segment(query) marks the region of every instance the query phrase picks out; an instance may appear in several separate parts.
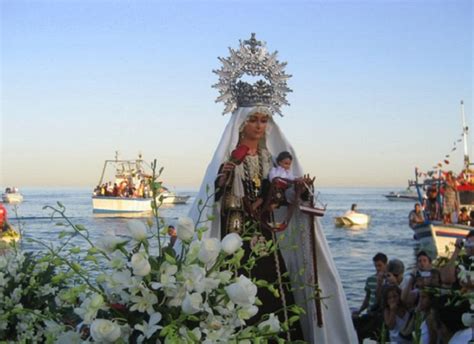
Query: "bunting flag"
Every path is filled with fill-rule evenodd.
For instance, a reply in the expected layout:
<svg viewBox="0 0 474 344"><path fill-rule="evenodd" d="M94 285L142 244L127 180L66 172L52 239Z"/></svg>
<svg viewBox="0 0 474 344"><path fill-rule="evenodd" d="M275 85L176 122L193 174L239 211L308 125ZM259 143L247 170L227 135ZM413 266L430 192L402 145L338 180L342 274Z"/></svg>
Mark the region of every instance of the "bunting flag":
<svg viewBox="0 0 474 344"><path fill-rule="evenodd" d="M431 170L425 173L423 172L419 172L418 175L419 177L423 176L427 176L431 177L436 178L435 172L439 170L443 167L443 163L445 165L449 165L451 161L447 158L450 158L450 154L446 154L444 160L439 162L435 165L433 166ZM460 138L455 141L453 141L453 146L451 150L451 153L457 150L457 143L459 143L463 141L463 133L460 133Z"/></svg>

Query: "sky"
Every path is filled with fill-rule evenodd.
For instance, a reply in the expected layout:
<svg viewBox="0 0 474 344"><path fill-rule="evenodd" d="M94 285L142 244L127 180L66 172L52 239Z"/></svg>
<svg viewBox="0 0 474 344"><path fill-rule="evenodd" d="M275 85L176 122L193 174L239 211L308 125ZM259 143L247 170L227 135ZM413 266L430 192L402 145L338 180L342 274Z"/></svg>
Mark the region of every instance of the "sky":
<svg viewBox="0 0 474 344"><path fill-rule="evenodd" d="M291 106L282 108L284 116L274 118L296 151L305 172L315 176L317 185L334 187L403 186L414 176L414 166L426 171L450 154L450 169L459 169L462 162L462 145L453 146L462 133L460 100L464 100L468 125L473 125L473 5L470 0L348 1L89 1L41 1L1 0L1 47L0 186L33 187L96 186L105 160L114 158L116 150L123 159L134 159L140 152L148 162L156 158L159 165L164 166L163 181L170 187L195 189L199 186L230 115L222 116L223 104L214 102L219 93L212 87L218 76L211 71L221 68L217 56L228 57L228 47L238 48L239 40L248 39L253 31L272 51L279 50L279 61L288 61L286 72L292 75L287 85L294 91L287 96ZM472 134L467 145L472 149Z"/></svg>

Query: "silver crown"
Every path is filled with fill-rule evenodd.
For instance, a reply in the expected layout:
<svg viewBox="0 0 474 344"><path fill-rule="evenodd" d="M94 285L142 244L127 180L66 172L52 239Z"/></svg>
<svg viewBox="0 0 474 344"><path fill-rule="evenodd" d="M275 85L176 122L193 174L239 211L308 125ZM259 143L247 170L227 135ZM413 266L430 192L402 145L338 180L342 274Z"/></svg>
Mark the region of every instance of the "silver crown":
<svg viewBox="0 0 474 344"><path fill-rule="evenodd" d="M287 63L278 61L277 56L278 52L268 53L266 49L266 43L261 41L257 41L253 32L249 40L240 41L239 51L229 48L230 54L228 58L218 58L222 63L221 69L212 71L219 76L219 82L212 86L218 89L220 95L215 102L224 102L225 106L223 114L232 112L239 107L268 106L275 113L282 115L280 107L283 105L289 105L286 99L286 94L293 91L287 85L287 80L292 76L285 73L284 68ZM259 80L253 84L240 80L245 75L254 76L263 76L265 80Z"/></svg>

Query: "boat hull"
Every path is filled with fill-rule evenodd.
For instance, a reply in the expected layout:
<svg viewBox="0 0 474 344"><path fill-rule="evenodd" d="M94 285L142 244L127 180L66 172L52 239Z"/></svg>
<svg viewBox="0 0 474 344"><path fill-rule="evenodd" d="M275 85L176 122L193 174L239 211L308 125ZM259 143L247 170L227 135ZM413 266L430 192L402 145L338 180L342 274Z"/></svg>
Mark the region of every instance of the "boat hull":
<svg viewBox="0 0 474 344"><path fill-rule="evenodd" d="M94 196L92 197L93 211L95 213L136 213L151 212L151 199L139 198L131 198Z"/></svg>
<svg viewBox="0 0 474 344"><path fill-rule="evenodd" d="M19 193L5 193L3 194L2 195L2 199L4 203L13 203L11 204L17 203L21 203L23 200L23 196Z"/></svg>
<svg viewBox="0 0 474 344"><path fill-rule="evenodd" d="M388 195L384 195L389 201L393 201L410 202L416 202L418 201L418 197L416 196L411 196L396 194L390 194Z"/></svg>
<svg viewBox="0 0 474 344"><path fill-rule="evenodd" d="M454 245L457 239L460 238L464 239L469 232L473 227L463 225L451 224L444 224L441 222L432 222L432 223L420 225L414 228L415 236L424 250L428 251L432 257L439 257L437 256L449 257L455 249Z"/></svg>
<svg viewBox="0 0 474 344"><path fill-rule="evenodd" d="M370 216L369 216L365 214L352 214L350 215L342 216L334 218L335 224L337 226L367 226L367 225L370 221Z"/></svg>
<svg viewBox="0 0 474 344"><path fill-rule="evenodd" d="M191 197L189 196L182 196L171 194L163 194L162 196L162 203L165 204L185 204L188 200ZM159 200L161 197L160 195L158 198Z"/></svg>
<svg viewBox="0 0 474 344"><path fill-rule="evenodd" d="M152 198L136 198L118 197L96 196L92 196L93 212L96 213L137 213L152 212ZM157 199L158 204L170 205L177 204L185 204L191 196L180 196L172 194L164 195L160 195Z"/></svg>

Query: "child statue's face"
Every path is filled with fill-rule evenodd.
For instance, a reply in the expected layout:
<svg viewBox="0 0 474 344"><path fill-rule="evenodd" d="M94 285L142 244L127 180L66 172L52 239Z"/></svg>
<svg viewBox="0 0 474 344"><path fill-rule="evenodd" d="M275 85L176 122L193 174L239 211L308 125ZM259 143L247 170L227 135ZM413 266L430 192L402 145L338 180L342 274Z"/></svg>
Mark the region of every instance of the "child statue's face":
<svg viewBox="0 0 474 344"><path fill-rule="evenodd" d="M289 158L287 158L282 160L278 163L279 165L280 166L286 170L289 170L291 166L292 160Z"/></svg>

